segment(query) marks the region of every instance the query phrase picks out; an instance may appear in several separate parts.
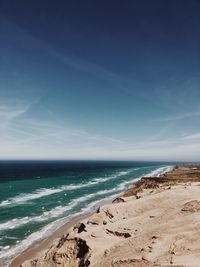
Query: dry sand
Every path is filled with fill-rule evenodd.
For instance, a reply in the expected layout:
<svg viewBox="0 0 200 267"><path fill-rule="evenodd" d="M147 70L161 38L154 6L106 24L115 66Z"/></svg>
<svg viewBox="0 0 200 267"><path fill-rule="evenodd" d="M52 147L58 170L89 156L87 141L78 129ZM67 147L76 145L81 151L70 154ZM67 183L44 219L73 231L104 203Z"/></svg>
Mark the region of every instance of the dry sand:
<svg viewBox="0 0 200 267"><path fill-rule="evenodd" d="M178 167L173 171L158 178L143 178L134 184L121 198L117 198L113 203L104 205L96 213L67 229L62 238L56 239L46 246L44 250L32 255L34 259L25 261L21 266L24 267L53 267L57 266L68 267L103 267L162 266L200 266L200 170L198 166L188 166L186 167ZM10 266L19 266L20 262L19 257ZM30 258L25 255L23 260Z"/></svg>

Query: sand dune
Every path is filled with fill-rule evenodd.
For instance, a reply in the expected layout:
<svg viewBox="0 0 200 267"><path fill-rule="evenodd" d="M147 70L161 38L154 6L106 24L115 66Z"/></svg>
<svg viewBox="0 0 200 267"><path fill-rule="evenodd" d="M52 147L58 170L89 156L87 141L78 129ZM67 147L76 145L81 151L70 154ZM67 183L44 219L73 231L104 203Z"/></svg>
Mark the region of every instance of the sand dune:
<svg viewBox="0 0 200 267"><path fill-rule="evenodd" d="M121 197L114 200L112 204L103 205L96 213L70 228L59 240L55 240L45 251L38 253L36 259L25 261L21 267L39 267L46 266L51 267L55 266L76 267L92 266L97 267L126 267L139 266L143 267L150 266L200 266L200 171L197 166L187 166L185 167L179 167L172 171L158 178L143 178L137 182Z"/></svg>

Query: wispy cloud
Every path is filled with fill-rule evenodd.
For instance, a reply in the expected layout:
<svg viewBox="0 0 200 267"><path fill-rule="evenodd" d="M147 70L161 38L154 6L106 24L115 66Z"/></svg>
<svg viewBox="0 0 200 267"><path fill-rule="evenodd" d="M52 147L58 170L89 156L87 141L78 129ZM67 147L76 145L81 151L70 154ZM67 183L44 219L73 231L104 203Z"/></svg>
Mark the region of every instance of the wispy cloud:
<svg viewBox="0 0 200 267"><path fill-rule="evenodd" d="M30 157L49 157L50 153L52 158L57 157L62 157L65 152L65 155L74 154L78 155L84 151L101 150L103 148L111 148L114 146L122 144L123 142L115 138L89 132L86 130L70 126L63 122L61 123L56 120L52 114L52 112L48 112L39 118L34 117L34 112L29 110L33 103L22 103L18 101L14 106L8 104L0 105L0 116L2 125L0 125L0 148L1 146L0 154L0 158L7 157ZM43 111L38 103L34 108Z"/></svg>
<svg viewBox="0 0 200 267"><path fill-rule="evenodd" d="M15 99L8 99L10 100L5 99L1 99L0 104L0 127L5 124L13 123L14 122L19 118L26 114L32 106L38 103L39 101L39 97L38 99L32 100L31 101Z"/></svg>
<svg viewBox="0 0 200 267"><path fill-rule="evenodd" d="M52 143L53 147L55 142L64 144L68 146L75 145L80 145L91 143L98 145L106 144L110 145L114 144L123 143L120 140L113 138L100 135L94 133L90 133L83 129L78 129L70 127L65 125L59 124L57 122L48 120L36 120L31 118L23 120L23 125L25 125L23 132L15 126L15 128L12 128L12 131L17 131L22 133L26 136L22 139L16 142L23 144L28 143L38 143L47 142Z"/></svg>
<svg viewBox="0 0 200 267"><path fill-rule="evenodd" d="M195 134L185 135L183 138L183 139L188 140L195 140L200 139L200 133L193 133Z"/></svg>
<svg viewBox="0 0 200 267"><path fill-rule="evenodd" d="M3 20L2 27L3 29L3 27L12 33L16 34L21 37L17 39L21 39L23 43L26 43L28 47L33 47L33 45L36 50L42 51L44 54L49 56L55 60L55 59L59 62L76 70L89 73L93 75L100 76L107 79L115 79L117 76L117 74L95 62L90 61L80 57L78 57L70 51L67 53L63 53L57 50L50 44L41 39L27 31L27 30L23 28L9 20L5 19Z"/></svg>
<svg viewBox="0 0 200 267"><path fill-rule="evenodd" d="M194 112L189 112L185 113L175 114L171 116L160 118L157 120L165 122L170 121L175 121L182 120L190 118L200 117L200 111L196 111Z"/></svg>
<svg viewBox="0 0 200 267"><path fill-rule="evenodd" d="M16 118L25 113L29 109L29 105L27 105L23 107L13 107L6 105L0 105L0 119L2 120L6 119L4 120L11 120Z"/></svg>
<svg viewBox="0 0 200 267"><path fill-rule="evenodd" d="M7 105L0 105L0 115L4 120L9 122L0 133L0 158L10 157L17 158L75 158L92 158L96 159L100 158L109 159L148 159L152 160L156 159L165 160L169 160L169 155L172 160L179 158L180 160L189 157L192 159L200 155L200 145L195 141L200 139L200 133L188 135L167 137L167 133L171 128L167 125L159 130L158 133L150 138L136 142L123 142L117 138L89 132L87 130L69 126L67 123L60 123L50 111L46 113L51 117L36 118L29 111L31 103L21 104L15 106Z"/></svg>
<svg viewBox="0 0 200 267"><path fill-rule="evenodd" d="M81 71L90 73L91 74L104 77L110 79L116 78L117 76L115 73L107 69L96 63L90 62L83 59L79 58L75 56L71 56L59 53L51 48L49 47L48 49L48 53L53 57L55 58L64 64L65 64L74 68Z"/></svg>

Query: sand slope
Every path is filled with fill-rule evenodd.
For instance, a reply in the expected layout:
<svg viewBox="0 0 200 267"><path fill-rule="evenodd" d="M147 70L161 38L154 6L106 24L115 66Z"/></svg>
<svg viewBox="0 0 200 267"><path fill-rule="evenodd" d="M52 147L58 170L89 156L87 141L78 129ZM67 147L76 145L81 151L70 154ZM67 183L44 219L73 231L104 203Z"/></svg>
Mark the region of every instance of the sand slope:
<svg viewBox="0 0 200 267"><path fill-rule="evenodd" d="M189 167L180 167L172 172L159 178L144 178L138 182L120 198L116 199L113 204L108 204L102 207L93 215L69 230L61 239L56 241L36 259L23 263L22 267L39 267L46 266L51 267L55 266L76 267L90 266L99 267L116 267L120 266L124 267L141 266L200 266L200 171Z"/></svg>

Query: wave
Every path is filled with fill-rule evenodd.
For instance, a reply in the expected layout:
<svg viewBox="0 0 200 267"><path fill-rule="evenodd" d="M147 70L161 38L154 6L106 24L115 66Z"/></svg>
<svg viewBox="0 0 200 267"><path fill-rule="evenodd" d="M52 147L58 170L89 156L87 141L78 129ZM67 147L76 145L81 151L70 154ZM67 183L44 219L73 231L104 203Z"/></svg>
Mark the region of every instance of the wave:
<svg viewBox="0 0 200 267"><path fill-rule="evenodd" d="M7 200L3 201L0 203L0 207L3 206L5 206L13 204L17 204L25 202L31 200L36 199L53 194L58 193L62 191L62 189L58 188L42 188L38 190L37 189L34 193L28 194L21 194L13 198L11 198Z"/></svg>
<svg viewBox="0 0 200 267"><path fill-rule="evenodd" d="M29 247L35 242L47 237L54 231L63 225L58 222L60 221L56 221L47 225L39 231L35 232L30 235L25 239L13 247L8 250L7 249L5 246L3 251L0 251L0 257L3 262L5 267L9 266L9 263L11 259L15 256L19 254L23 251Z"/></svg>
<svg viewBox="0 0 200 267"><path fill-rule="evenodd" d="M153 171L148 174L144 175L144 177L158 177L164 174L165 173L170 171L173 170L174 166L163 166L165 167L161 167Z"/></svg>
<svg viewBox="0 0 200 267"><path fill-rule="evenodd" d="M49 236L53 232L74 217L78 215L84 214L89 212L98 206L104 201L107 200L112 199L117 196L129 185L137 179L130 179L132 180L122 182L118 184L116 188L113 188L92 193L73 200L66 206L59 206L49 211L46 211L42 214L38 216L32 217L26 217L12 220L6 223L0 225L0 230L11 229L21 226L21 223L38 222L48 220L51 218L58 218L54 221L49 223L40 230L31 234L25 239L14 246L8 249L4 248L0 253L0 258L1 258L8 262L9 260L29 247L35 242L45 238ZM101 183L117 176L112 176L103 178L97 178L89 182L84 184L63 186L57 189L64 191L68 188L67 190L72 190L86 186L90 186L92 182L92 184ZM173 166L166 166L157 169L146 175L147 176L159 176L164 173L173 169ZM89 200L93 202L84 204L86 205L82 207L79 212L72 211L76 207L80 204L85 202ZM101 200L91 200L96 196L102 196ZM129 172L121 172L116 175L118 176L125 175ZM67 211L71 211L70 215L65 214ZM57 217L64 215L66 217L59 218Z"/></svg>
<svg viewBox="0 0 200 267"><path fill-rule="evenodd" d="M103 178L96 178L86 183L76 184L64 185L60 187L56 188L42 188L37 190L32 193L26 194L21 194L17 196L6 200L1 202L0 205L0 207L8 206L10 205L14 205L23 204L28 201L38 199L47 196L65 191L69 191L78 189L88 187L102 183L103 183L109 180L114 179L121 176L126 175L131 172L130 170L128 171L121 171L117 174Z"/></svg>
<svg viewBox="0 0 200 267"><path fill-rule="evenodd" d="M131 184L134 181L132 180L128 181L125 181L121 183L115 188L92 193L88 195L85 195L76 199L72 200L70 203L65 206L58 206L48 211L43 212L43 214L34 217L30 216L29 218L28 216L21 218L16 218L7 222L3 223L0 224L0 231L18 228L26 224L30 223L48 221L49 219L56 218L63 215L65 212L70 211L81 203L83 203L95 197L95 196L99 196L108 194L115 193L122 191L126 188L127 185ZM148 174L144 175L144 177L151 177L149 176L159 177L160 175L173 169L173 166L166 166L157 169L153 171ZM77 184L76 188L80 186L81 187L83 187ZM87 183L88 186L91 183ZM135 181L139 179L140 178L136 179L135 180ZM27 196L23 198L27 198Z"/></svg>
<svg viewBox="0 0 200 267"><path fill-rule="evenodd" d="M18 228L26 224L31 223L47 221L50 219L55 218L61 216L66 212L71 210L80 204L93 198L96 196L100 196L109 194L122 191L125 189L126 185L131 183L133 181L126 181L121 183L115 188L92 193L75 199L65 206L58 206L48 211L46 211L42 214L38 216L32 217L34 216L25 216L27 217L13 219L7 222L3 223L0 224L0 231L1 231Z"/></svg>
<svg viewBox="0 0 200 267"><path fill-rule="evenodd" d="M50 223L38 231L33 233L16 245L8 250L8 248L4 247L4 251L0 251L0 258L6 262L4 262L5 266L5 267L9 265L10 260L15 256L19 254L29 247L35 242L48 237L51 234L74 217L80 215L90 212L98 205L103 202L103 201L112 199L119 195L116 193L114 194L113 194L108 197L107 196L99 200L94 201L89 204L85 207L83 207L80 211L75 214L61 218L55 221ZM78 199L72 201L71 204L73 203L73 204L87 200L92 196L96 195L97 194L99 195L108 194L112 192L115 192L123 190L127 184L131 183L133 181L127 181L122 183L115 189L104 190L96 193L93 193L87 196L84 196Z"/></svg>

